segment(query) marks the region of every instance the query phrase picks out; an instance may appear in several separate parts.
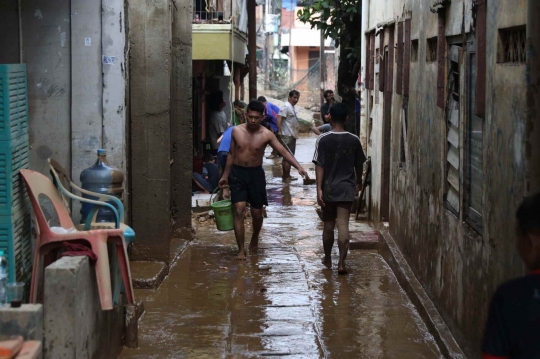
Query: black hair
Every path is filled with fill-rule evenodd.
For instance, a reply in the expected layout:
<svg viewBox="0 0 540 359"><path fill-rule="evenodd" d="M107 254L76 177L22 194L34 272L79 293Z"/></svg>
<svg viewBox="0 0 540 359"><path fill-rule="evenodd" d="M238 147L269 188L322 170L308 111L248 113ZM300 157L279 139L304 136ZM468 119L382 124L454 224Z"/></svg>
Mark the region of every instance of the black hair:
<svg viewBox="0 0 540 359"><path fill-rule="evenodd" d="M220 105L224 100L222 91L215 91L217 92L213 92L209 97L209 105L210 109L214 111L218 111L220 109L219 107Z"/></svg>
<svg viewBox="0 0 540 359"><path fill-rule="evenodd" d="M255 101L250 101L250 102L247 107L247 111L246 112L252 111L259 112L262 114L264 114L265 107L264 106L260 101L254 100Z"/></svg>
<svg viewBox="0 0 540 359"><path fill-rule="evenodd" d="M517 225L522 234L525 234L533 232L540 234L540 193L535 194L525 198L519 207L516 213Z"/></svg>
<svg viewBox="0 0 540 359"><path fill-rule="evenodd" d="M214 158L212 154L210 153L205 153L203 156L203 161L204 163L209 162L213 162Z"/></svg>
<svg viewBox="0 0 540 359"><path fill-rule="evenodd" d="M333 94L334 93L333 90L327 89L329 90L325 90L323 95L324 95L325 100L327 96L330 92L331 93Z"/></svg>
<svg viewBox="0 0 540 359"><path fill-rule="evenodd" d="M345 123L345 122L347 118L347 109L345 104L341 103L337 103L333 105L332 105L329 110L330 116L333 122L340 123Z"/></svg>
<svg viewBox="0 0 540 359"><path fill-rule="evenodd" d="M267 99L263 96L259 96L257 100L260 102L267 102Z"/></svg>
<svg viewBox="0 0 540 359"><path fill-rule="evenodd" d="M289 98L295 96L295 95L300 96L300 92L296 90L291 90L289 93Z"/></svg>

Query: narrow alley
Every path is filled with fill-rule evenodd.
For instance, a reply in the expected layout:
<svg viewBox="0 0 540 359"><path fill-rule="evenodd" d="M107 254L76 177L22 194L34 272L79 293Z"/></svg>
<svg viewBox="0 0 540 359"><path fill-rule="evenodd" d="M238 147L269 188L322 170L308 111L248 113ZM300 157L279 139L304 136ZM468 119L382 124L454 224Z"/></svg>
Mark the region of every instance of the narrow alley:
<svg viewBox="0 0 540 359"><path fill-rule="evenodd" d="M348 257L349 276L337 276L337 246L334 247L334 270L325 269L320 263L323 253L321 238L322 224L315 210L315 186L302 186L302 181L295 181L291 185L282 183L280 161L266 159L264 164L269 198L268 215L264 222L258 255L250 255L247 262L235 262L236 246L233 232L218 232L213 223L204 222L196 227L196 239L187 247L158 290L136 290L136 296L145 302L145 313L139 323L139 349L123 349L121 358L250 358L265 356L295 358L441 358L439 350L413 305L399 285L392 271L377 252L353 250ZM296 156L314 178L314 168L310 164L314 149L316 136L300 139ZM372 230L368 224L351 221L351 236L359 232Z"/></svg>

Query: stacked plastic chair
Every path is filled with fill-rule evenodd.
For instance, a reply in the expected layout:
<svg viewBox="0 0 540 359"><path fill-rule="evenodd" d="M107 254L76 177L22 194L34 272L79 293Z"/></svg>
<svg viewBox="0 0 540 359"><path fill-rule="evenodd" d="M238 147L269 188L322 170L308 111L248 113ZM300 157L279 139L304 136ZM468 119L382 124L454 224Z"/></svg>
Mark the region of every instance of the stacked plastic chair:
<svg viewBox="0 0 540 359"><path fill-rule="evenodd" d="M28 168L29 160L28 120L27 81L26 64L0 64L0 250L7 252L9 281L29 282L33 260L31 244L31 206L23 184L19 177L19 170Z"/></svg>

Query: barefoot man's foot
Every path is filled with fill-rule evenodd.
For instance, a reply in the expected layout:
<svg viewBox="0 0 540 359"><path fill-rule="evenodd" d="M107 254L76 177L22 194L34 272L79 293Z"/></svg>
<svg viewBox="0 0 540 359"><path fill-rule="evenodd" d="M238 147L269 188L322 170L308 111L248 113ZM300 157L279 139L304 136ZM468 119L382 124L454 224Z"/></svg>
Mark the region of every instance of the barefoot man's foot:
<svg viewBox="0 0 540 359"><path fill-rule="evenodd" d="M322 264L328 268L332 268L332 265L331 258L326 258L325 256L322 260Z"/></svg>
<svg viewBox="0 0 540 359"><path fill-rule="evenodd" d="M235 259L237 260L244 261L247 259L246 252L245 250L241 251L240 251Z"/></svg>
<svg viewBox="0 0 540 359"><path fill-rule="evenodd" d="M253 254L256 254L258 251L258 245L252 245L250 244L249 248L249 252Z"/></svg>
<svg viewBox="0 0 540 359"><path fill-rule="evenodd" d="M338 274L343 275L348 274L348 270L344 267L346 266L341 266L343 267L338 267Z"/></svg>

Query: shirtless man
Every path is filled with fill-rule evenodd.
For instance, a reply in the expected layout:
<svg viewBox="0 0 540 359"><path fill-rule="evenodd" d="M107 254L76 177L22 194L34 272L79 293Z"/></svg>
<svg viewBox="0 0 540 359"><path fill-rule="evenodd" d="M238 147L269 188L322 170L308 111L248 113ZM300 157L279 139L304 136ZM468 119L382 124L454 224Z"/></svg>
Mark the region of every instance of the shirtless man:
<svg viewBox="0 0 540 359"><path fill-rule="evenodd" d="M236 260L246 260L245 241L244 214L247 202L250 202L253 225L253 232L249 248L251 253L255 253L258 248L259 235L263 222L263 206L268 205L267 201L265 173L262 167L263 158L266 146L269 145L276 151L288 162L297 169L301 176L309 178L308 174L296 160L279 142L272 132L261 126L265 106L259 101L251 101L247 107L246 122L233 128L230 149L227 159L226 166L219 184L222 189L230 185L232 198L235 209L234 229L239 252Z"/></svg>

